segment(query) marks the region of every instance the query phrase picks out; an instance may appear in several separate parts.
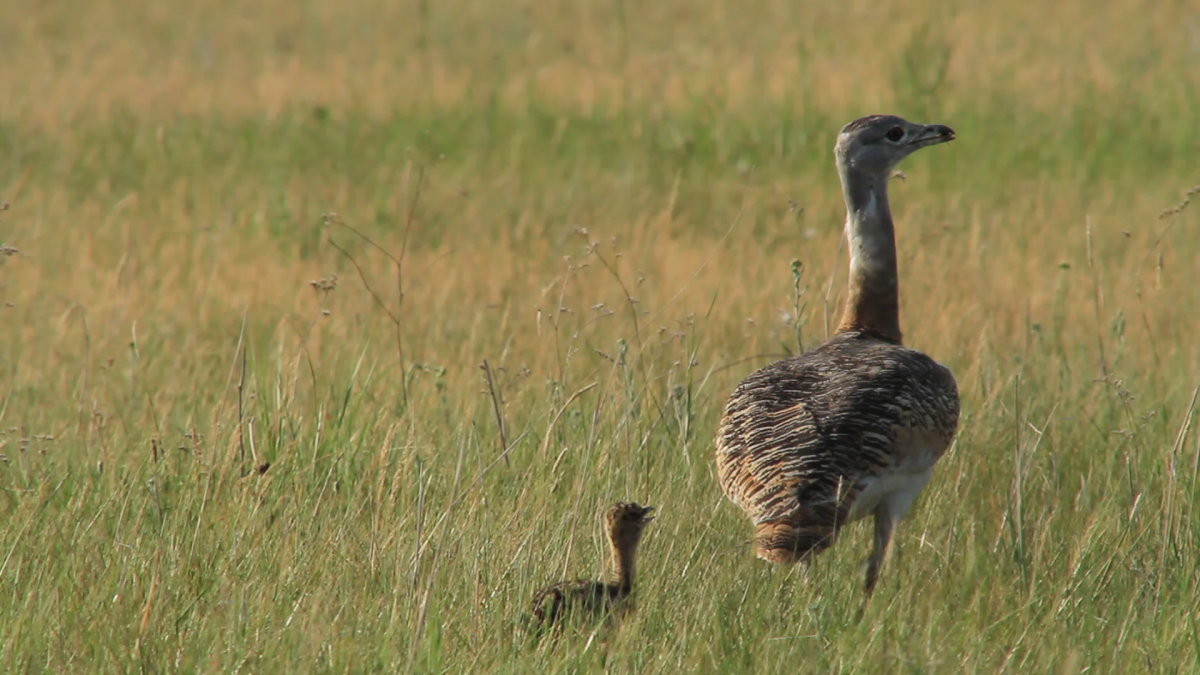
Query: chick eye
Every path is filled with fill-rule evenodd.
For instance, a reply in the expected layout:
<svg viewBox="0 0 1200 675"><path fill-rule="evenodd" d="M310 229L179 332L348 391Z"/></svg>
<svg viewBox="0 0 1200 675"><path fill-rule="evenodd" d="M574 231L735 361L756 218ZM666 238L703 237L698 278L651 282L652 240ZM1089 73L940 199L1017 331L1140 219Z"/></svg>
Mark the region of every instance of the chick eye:
<svg viewBox="0 0 1200 675"><path fill-rule="evenodd" d="M905 134L904 130L901 127L897 126L892 128L887 132L886 137L889 140L893 142L899 142L903 138Z"/></svg>

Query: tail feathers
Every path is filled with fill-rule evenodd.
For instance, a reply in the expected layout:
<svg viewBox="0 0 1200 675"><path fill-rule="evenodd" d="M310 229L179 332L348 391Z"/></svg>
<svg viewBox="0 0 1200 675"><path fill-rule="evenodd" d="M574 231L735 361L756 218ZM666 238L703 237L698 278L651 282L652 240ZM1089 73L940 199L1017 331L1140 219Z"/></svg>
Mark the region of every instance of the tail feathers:
<svg viewBox="0 0 1200 675"><path fill-rule="evenodd" d="M832 545L836 532L833 523L805 522L782 519L775 521L760 523L755 528L755 550L757 557L775 563L790 564L802 561L818 554Z"/></svg>
<svg viewBox="0 0 1200 675"><path fill-rule="evenodd" d="M788 564L806 560L820 553L832 545L842 524L846 522L853 497L840 499L831 498L815 493L801 495L799 505L790 513L780 518L757 523L755 527L756 556L772 562Z"/></svg>

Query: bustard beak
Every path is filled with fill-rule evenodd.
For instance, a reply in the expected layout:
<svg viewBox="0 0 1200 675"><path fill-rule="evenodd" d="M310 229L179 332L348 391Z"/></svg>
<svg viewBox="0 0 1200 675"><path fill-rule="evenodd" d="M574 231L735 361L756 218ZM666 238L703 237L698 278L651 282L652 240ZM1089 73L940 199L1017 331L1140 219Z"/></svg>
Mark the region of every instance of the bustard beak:
<svg viewBox="0 0 1200 675"><path fill-rule="evenodd" d="M642 522L648 522L654 519L656 517L649 514L656 509L652 506L644 506L644 511L642 517Z"/></svg>
<svg viewBox="0 0 1200 675"><path fill-rule="evenodd" d="M956 138L955 132L949 127L942 125L928 125L908 143L919 148L951 141Z"/></svg>

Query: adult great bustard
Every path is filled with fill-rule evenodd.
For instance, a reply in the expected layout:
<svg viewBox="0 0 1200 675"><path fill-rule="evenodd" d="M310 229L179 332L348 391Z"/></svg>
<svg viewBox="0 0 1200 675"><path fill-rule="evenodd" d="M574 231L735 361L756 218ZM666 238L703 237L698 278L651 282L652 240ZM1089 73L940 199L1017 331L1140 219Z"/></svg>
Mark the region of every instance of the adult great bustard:
<svg viewBox="0 0 1200 675"><path fill-rule="evenodd" d="M716 440L718 478L726 495L749 515L755 526L756 556L777 563L806 562L831 545L843 524L874 515L874 547L867 561L865 590L872 593L894 528L931 476L932 468L953 440L960 412L956 382L950 371L924 354L903 346L898 316L898 282L895 238L887 191L888 179L897 164L916 150L955 139L954 132L946 126L914 124L892 115L873 115L850 122L839 132L834 151L848 213L845 229L850 253L849 294L840 326L828 341L807 353L773 363L751 374L733 391L726 405Z"/></svg>

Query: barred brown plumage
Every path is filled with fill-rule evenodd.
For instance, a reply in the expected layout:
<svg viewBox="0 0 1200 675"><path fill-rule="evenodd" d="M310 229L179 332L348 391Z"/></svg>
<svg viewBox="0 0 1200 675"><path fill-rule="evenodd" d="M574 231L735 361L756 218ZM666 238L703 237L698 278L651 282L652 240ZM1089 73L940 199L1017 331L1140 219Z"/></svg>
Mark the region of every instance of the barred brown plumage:
<svg viewBox="0 0 1200 675"><path fill-rule="evenodd" d="M831 545L843 525L873 514L875 521L874 547L867 561L865 590L872 593L896 522L903 517L955 435L960 403L952 372L920 352L903 346L899 323L895 241L886 183L897 163L918 148L953 140L955 133L946 126L913 124L892 115L873 115L848 123L838 136L834 151L848 212L846 231L850 252L849 295L840 327L828 341L809 352L768 365L747 377L728 398L716 439L717 476L726 495L750 517L755 527L756 555L776 563L806 562Z"/></svg>
<svg viewBox="0 0 1200 675"><path fill-rule="evenodd" d="M598 616L610 611L619 616L632 608L629 596L633 588L637 552L644 528L654 517L648 514L655 508L630 502L613 504L605 514L605 532L608 541L611 567L609 582L581 579L553 584L537 591L531 604L531 612L536 622L545 625L556 624L572 613Z"/></svg>

